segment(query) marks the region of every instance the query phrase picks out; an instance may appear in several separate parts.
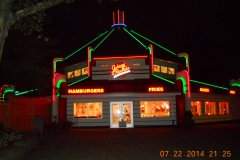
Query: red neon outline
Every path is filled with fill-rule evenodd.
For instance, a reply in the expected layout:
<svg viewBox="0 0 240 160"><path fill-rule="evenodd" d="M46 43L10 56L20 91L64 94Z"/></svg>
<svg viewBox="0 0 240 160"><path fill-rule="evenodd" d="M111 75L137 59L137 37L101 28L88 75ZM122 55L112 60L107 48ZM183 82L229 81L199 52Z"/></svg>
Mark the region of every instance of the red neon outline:
<svg viewBox="0 0 240 160"><path fill-rule="evenodd" d="M53 100L55 103L56 99L56 75L59 73L55 73L53 79L53 89L52 94Z"/></svg>
<svg viewBox="0 0 240 160"><path fill-rule="evenodd" d="M88 53L87 57L88 63L88 77L90 77L90 68L89 70L90 66L90 62L89 57L90 59L89 55L90 57L90 51L91 47L89 45L88 49Z"/></svg>
<svg viewBox="0 0 240 160"><path fill-rule="evenodd" d="M152 74L154 71L154 53L153 46L154 45L150 44L151 52L151 60L152 70Z"/></svg>
<svg viewBox="0 0 240 160"><path fill-rule="evenodd" d="M128 59L141 58L146 58L149 56L132 56L124 57L126 56L122 57L104 57L100 58L102 57L97 58L93 58L93 60L101 60L114 59Z"/></svg>
<svg viewBox="0 0 240 160"><path fill-rule="evenodd" d="M120 24L120 18L119 13L120 15L119 9L118 12L118 24Z"/></svg>
<svg viewBox="0 0 240 160"><path fill-rule="evenodd" d="M188 93L188 98L190 98L190 78L188 72L186 70L182 70L186 73L187 77L187 80L188 84L187 85L188 90L187 93L188 91L187 95Z"/></svg>
<svg viewBox="0 0 240 160"><path fill-rule="evenodd" d="M123 16L122 14L123 20L123 24L125 24L124 20L125 21L124 15L124 11L122 11Z"/></svg>
<svg viewBox="0 0 240 160"><path fill-rule="evenodd" d="M113 11L113 24L115 24L115 15Z"/></svg>

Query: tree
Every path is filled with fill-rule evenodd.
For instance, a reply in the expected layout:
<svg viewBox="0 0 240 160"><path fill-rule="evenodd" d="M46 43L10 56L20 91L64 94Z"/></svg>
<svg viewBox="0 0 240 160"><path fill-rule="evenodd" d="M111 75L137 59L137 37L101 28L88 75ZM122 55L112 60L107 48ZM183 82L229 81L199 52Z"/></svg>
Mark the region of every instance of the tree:
<svg viewBox="0 0 240 160"><path fill-rule="evenodd" d="M12 26L12 28L20 30L24 32L24 34L31 34L33 30L34 31L40 31L42 30L41 26L41 22L43 21L44 14L44 10L51 7L55 6L63 2L69 3L75 1L73 0L42 0L44 1L36 0L0 0L0 63L6 38L8 35L9 30ZM12 25L15 24L15 26ZM38 13L36 14L33 13ZM31 16L28 15L33 15Z"/></svg>
<svg viewBox="0 0 240 160"><path fill-rule="evenodd" d="M0 64L0 74L1 72L0 87L7 82L7 84L11 84L15 86L16 91L25 91L38 88L38 92L34 92L34 96L47 96L51 95L52 87L51 78L52 80L52 62L53 58L57 55L62 54L60 50L56 49L56 46L59 40L50 38L49 42L44 40L45 39L40 39L33 34L26 36L22 36L22 33L18 31L11 31L6 41L4 49L4 53L2 57L2 61ZM21 41L18 40L21 39ZM29 94L32 95L32 93Z"/></svg>

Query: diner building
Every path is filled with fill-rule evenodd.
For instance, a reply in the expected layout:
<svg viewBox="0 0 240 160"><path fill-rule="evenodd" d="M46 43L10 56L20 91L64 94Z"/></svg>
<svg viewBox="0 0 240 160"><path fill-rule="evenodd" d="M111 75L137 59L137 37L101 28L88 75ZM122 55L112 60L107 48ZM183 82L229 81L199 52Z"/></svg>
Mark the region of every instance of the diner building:
<svg viewBox="0 0 240 160"><path fill-rule="evenodd" d="M222 87L190 79L190 72L189 59L187 53L181 53L177 54L142 36L136 32L127 28L125 21L123 11L113 12L113 24L107 32L100 34L98 43L92 43L83 47L81 53L87 55L85 61L79 61L75 57L76 63L67 65L65 63L70 57L54 59L53 86L53 115L59 115L59 121L64 120L68 120L74 122L74 127L102 127L119 128L119 122L125 122L127 128L146 126L179 125L186 116L186 112L192 112L194 123L201 123L231 121L235 119L239 119L240 106L239 91L237 86ZM170 52L174 58L170 60L162 58L160 52L154 48L159 48L165 52ZM137 49L128 44L123 46L126 41L128 36L132 40L133 46L137 45L142 49ZM99 48L101 45L101 52L97 52ZM70 55L74 57L77 51ZM65 66L56 69L60 65ZM112 40L107 41L111 36ZM110 51L109 48L116 48ZM108 45L103 45L106 41ZM125 51L121 52L124 47ZM144 43L139 39L143 39ZM136 52L132 52L135 48ZM118 43L115 43L116 38ZM122 35L127 36L123 38ZM115 47L108 47L111 45Z"/></svg>

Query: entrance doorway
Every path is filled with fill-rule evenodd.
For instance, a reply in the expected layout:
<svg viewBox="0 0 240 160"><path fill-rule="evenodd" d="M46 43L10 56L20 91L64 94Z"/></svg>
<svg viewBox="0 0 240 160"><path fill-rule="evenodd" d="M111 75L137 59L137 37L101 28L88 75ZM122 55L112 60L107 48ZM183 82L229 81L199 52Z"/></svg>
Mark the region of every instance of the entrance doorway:
<svg viewBox="0 0 240 160"><path fill-rule="evenodd" d="M133 128L133 107L132 102L127 101L125 102L110 102L110 128L119 128L119 121L125 121L127 125L126 127L129 128Z"/></svg>

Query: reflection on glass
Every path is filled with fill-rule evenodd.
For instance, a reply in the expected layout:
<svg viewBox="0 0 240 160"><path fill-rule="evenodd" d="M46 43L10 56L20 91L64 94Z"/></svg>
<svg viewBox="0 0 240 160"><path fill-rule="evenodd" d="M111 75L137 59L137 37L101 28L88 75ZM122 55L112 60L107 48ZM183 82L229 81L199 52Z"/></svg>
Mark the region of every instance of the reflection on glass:
<svg viewBox="0 0 240 160"><path fill-rule="evenodd" d="M118 123L120 120L120 105L118 104L113 104L112 107L112 123L114 124L118 124Z"/></svg>
<svg viewBox="0 0 240 160"><path fill-rule="evenodd" d="M123 119L126 123L130 124L131 122L131 105L129 104L123 104L123 111L122 111L124 119L123 117Z"/></svg>

